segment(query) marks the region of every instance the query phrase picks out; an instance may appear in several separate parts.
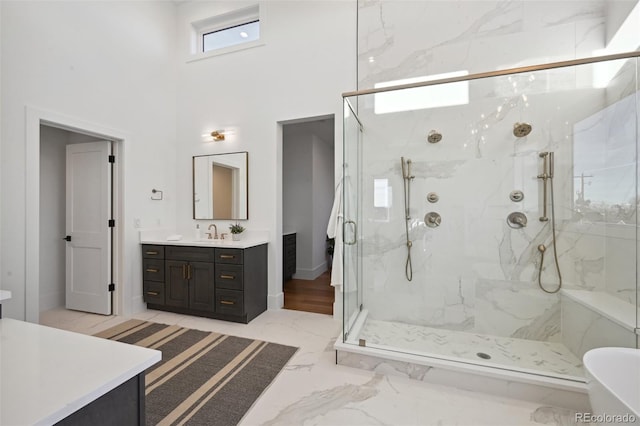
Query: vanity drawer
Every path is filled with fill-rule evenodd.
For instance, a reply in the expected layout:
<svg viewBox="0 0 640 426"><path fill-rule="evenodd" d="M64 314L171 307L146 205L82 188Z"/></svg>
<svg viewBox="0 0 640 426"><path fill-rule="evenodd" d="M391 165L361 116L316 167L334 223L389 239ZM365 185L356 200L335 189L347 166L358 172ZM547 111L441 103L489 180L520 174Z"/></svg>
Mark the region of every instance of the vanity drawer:
<svg viewBox="0 0 640 426"><path fill-rule="evenodd" d="M152 259L143 259L143 281L164 281L165 273L164 260Z"/></svg>
<svg viewBox="0 0 640 426"><path fill-rule="evenodd" d="M243 315L244 311L243 295L243 291L225 290L220 290L216 289L216 293L215 297L216 301L216 313L234 315Z"/></svg>
<svg viewBox="0 0 640 426"><path fill-rule="evenodd" d="M165 299L164 282L145 281L143 287L143 298L146 303L159 304L165 304Z"/></svg>
<svg viewBox="0 0 640 426"><path fill-rule="evenodd" d="M165 258L172 260L190 261L207 262L213 262L215 250L213 247L200 247L178 246L165 246Z"/></svg>
<svg viewBox="0 0 640 426"><path fill-rule="evenodd" d="M217 263L215 267L215 284L216 288L220 288L234 290L243 290L243 265L225 264Z"/></svg>
<svg viewBox="0 0 640 426"><path fill-rule="evenodd" d="M217 263L236 264L243 264L243 249L229 249L215 248L215 260Z"/></svg>
<svg viewBox="0 0 640 426"><path fill-rule="evenodd" d="M152 258L159 259L164 259L164 251L165 247L158 245L142 245L142 254L143 258L154 259Z"/></svg>

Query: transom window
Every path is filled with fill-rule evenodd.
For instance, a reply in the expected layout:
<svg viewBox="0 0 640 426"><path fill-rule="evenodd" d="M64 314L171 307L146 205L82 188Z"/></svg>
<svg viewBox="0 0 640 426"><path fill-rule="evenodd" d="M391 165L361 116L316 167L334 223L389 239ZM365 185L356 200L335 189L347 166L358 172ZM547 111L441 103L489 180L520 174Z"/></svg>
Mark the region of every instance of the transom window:
<svg viewBox="0 0 640 426"><path fill-rule="evenodd" d="M193 35L192 55L205 55L205 57L260 45L261 27L260 5L256 4L252 6L209 17L192 23Z"/></svg>
<svg viewBox="0 0 640 426"><path fill-rule="evenodd" d="M250 22L237 25L231 27L213 31L202 34L202 52L206 52L240 44L253 41L259 40L260 36L260 20L255 20Z"/></svg>

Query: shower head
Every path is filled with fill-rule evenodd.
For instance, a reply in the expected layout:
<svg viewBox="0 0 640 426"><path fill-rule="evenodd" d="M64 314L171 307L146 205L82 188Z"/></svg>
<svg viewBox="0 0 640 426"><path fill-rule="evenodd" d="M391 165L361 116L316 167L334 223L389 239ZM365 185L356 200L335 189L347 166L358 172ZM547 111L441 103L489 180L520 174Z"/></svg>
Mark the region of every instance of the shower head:
<svg viewBox="0 0 640 426"><path fill-rule="evenodd" d="M442 134L438 132L435 130L431 130L428 135L427 137L427 141L430 143L437 143L441 141L442 139Z"/></svg>
<svg viewBox="0 0 640 426"><path fill-rule="evenodd" d="M532 130L532 126L530 124L526 123L519 123L519 122L514 124L513 132L514 136L518 137L519 138L527 136L531 131Z"/></svg>

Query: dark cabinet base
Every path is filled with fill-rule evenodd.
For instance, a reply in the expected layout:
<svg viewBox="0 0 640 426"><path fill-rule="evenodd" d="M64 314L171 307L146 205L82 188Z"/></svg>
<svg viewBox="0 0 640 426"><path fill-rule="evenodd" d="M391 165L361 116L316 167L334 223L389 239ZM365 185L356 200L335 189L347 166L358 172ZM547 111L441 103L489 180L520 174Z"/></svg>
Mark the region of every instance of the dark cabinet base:
<svg viewBox="0 0 640 426"><path fill-rule="evenodd" d="M124 382L124 383L55 424L58 426L80 426L85 425L108 426L137 425L145 425L145 381L144 372Z"/></svg>
<svg viewBox="0 0 640 426"><path fill-rule="evenodd" d="M196 316L227 321L246 324L257 316L250 318L246 315L232 315L208 311L200 311L187 308L175 307L163 305L156 305L151 303L147 303L147 309L156 310L175 313Z"/></svg>
<svg viewBox="0 0 640 426"><path fill-rule="evenodd" d="M143 259L145 260L143 285L144 299L149 309L158 310L242 323L248 323L267 309L268 263L267 244L243 248L233 248L143 245ZM158 272L163 268L163 273Z"/></svg>

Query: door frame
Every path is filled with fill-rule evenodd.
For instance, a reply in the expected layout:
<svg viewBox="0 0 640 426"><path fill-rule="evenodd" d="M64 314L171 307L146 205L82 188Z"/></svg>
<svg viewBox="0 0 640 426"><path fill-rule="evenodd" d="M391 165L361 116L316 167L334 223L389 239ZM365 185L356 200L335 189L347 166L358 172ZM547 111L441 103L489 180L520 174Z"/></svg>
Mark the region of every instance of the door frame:
<svg viewBox="0 0 640 426"><path fill-rule="evenodd" d="M40 125L44 125L112 141L112 149L116 159L113 170L113 215L116 222L112 243L112 260L113 270L112 281L116 284L113 296L112 311L115 315L123 314L124 298L124 211L124 169L123 165L124 149L123 143L130 138L128 134L122 131L61 114L26 106L25 139L26 152L25 169L25 205L26 209L25 242L25 321L38 323L40 311L40 224Z"/></svg>

